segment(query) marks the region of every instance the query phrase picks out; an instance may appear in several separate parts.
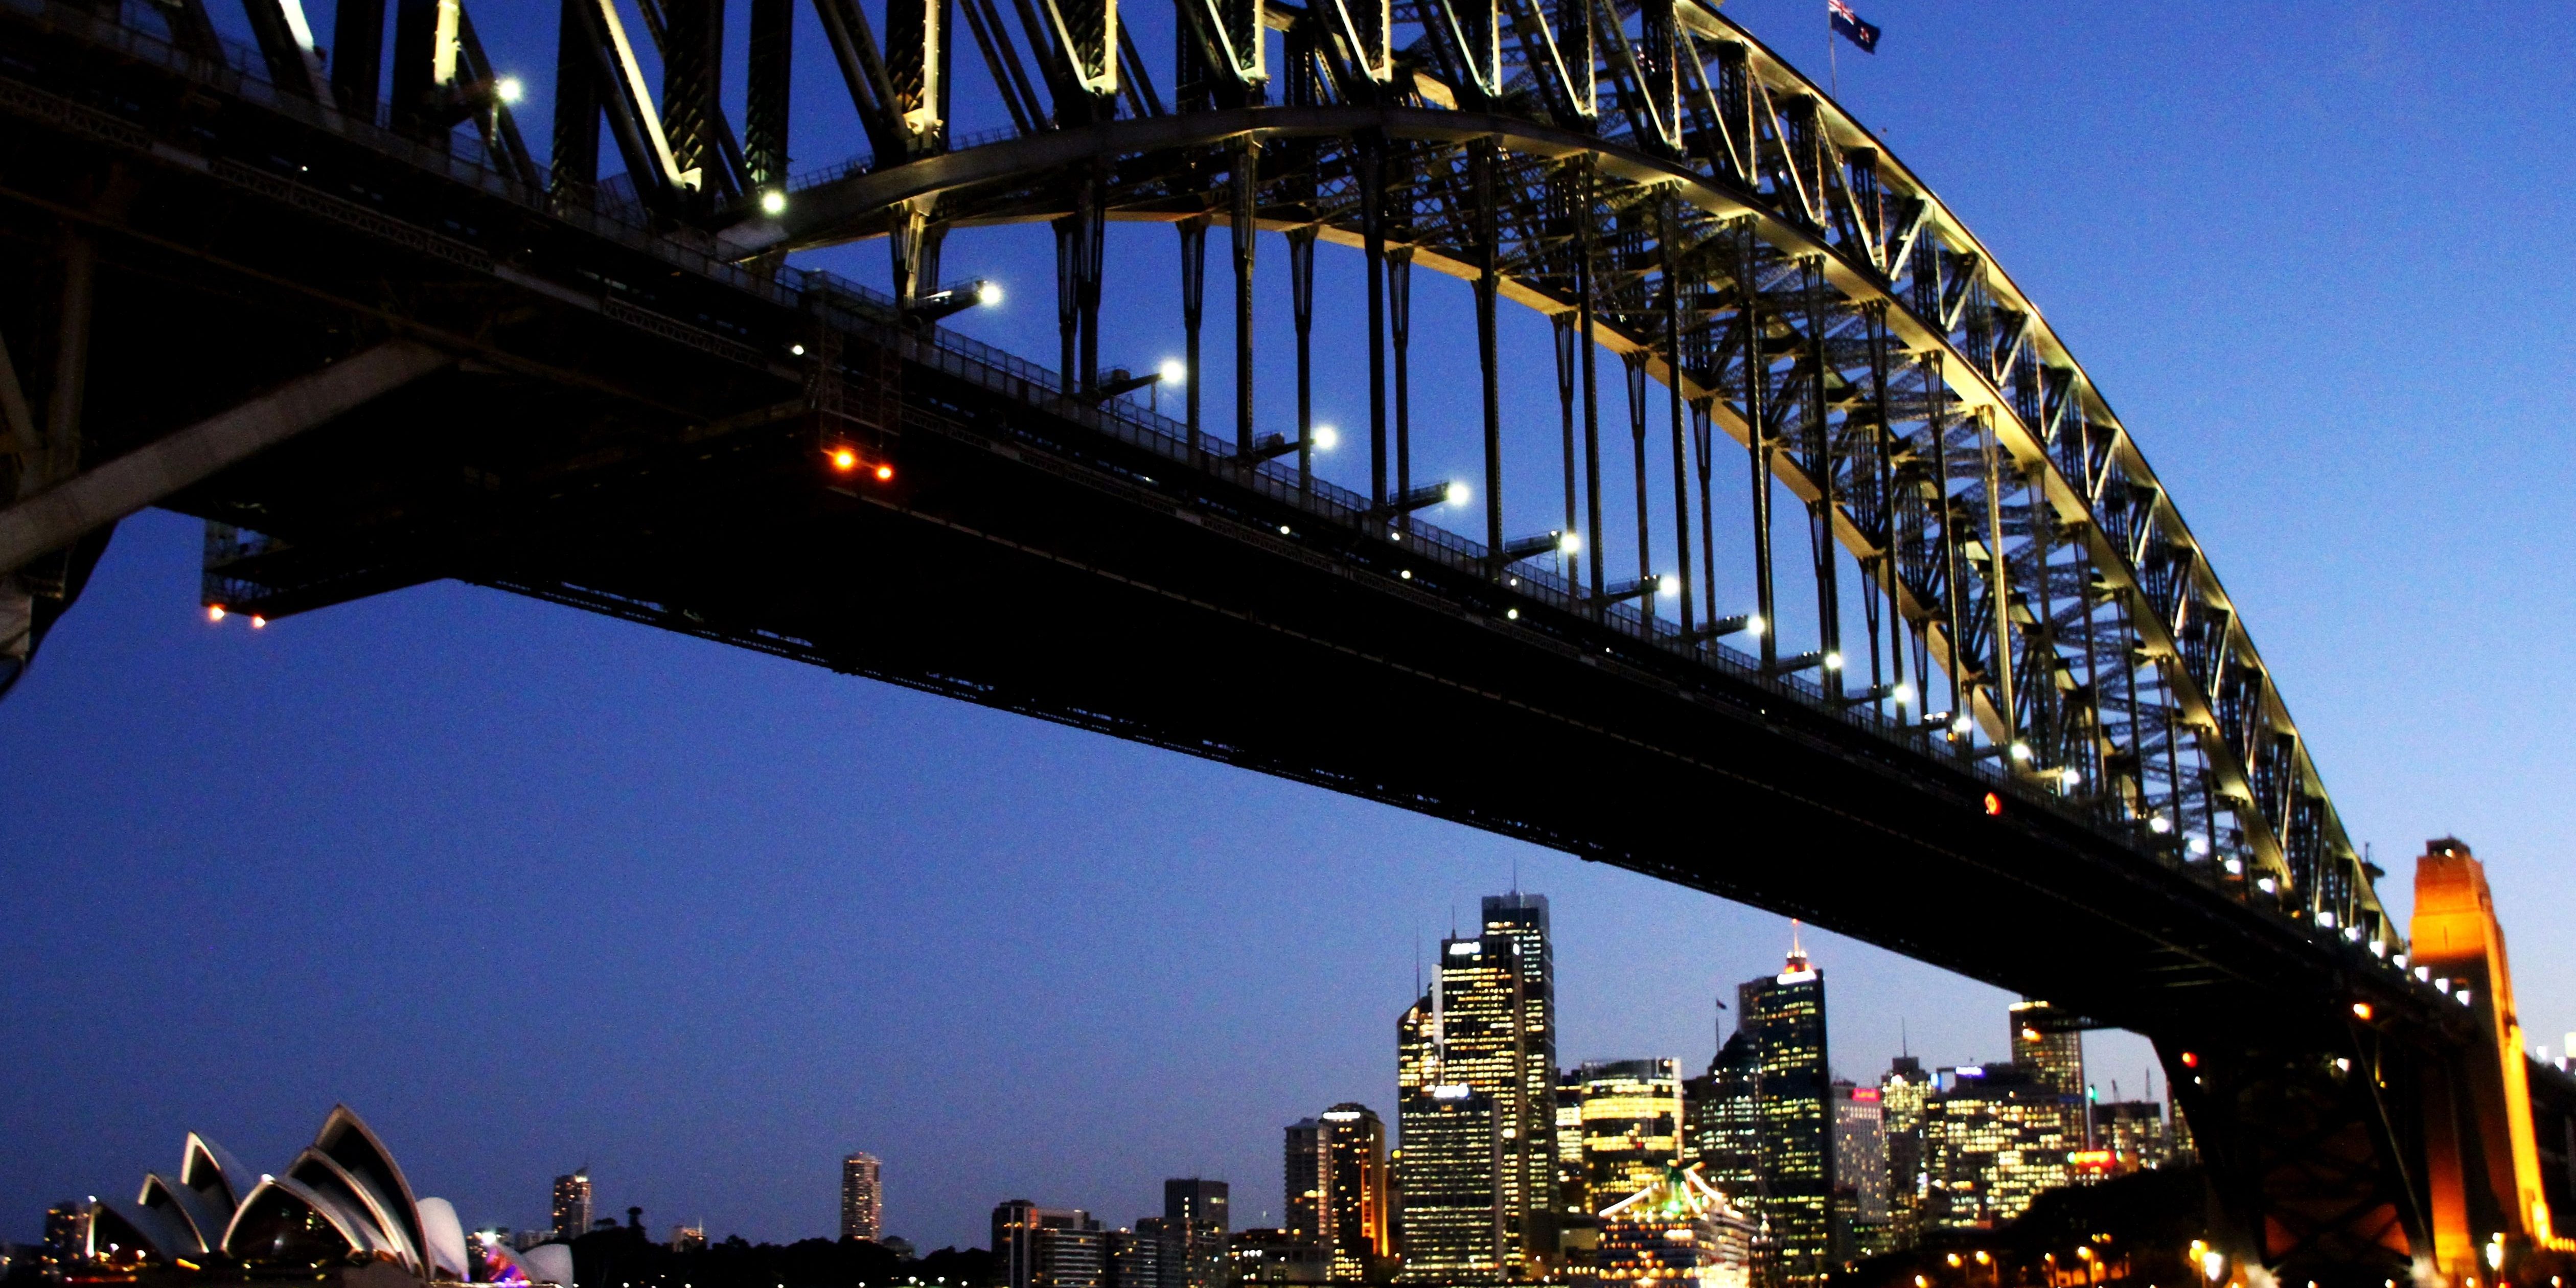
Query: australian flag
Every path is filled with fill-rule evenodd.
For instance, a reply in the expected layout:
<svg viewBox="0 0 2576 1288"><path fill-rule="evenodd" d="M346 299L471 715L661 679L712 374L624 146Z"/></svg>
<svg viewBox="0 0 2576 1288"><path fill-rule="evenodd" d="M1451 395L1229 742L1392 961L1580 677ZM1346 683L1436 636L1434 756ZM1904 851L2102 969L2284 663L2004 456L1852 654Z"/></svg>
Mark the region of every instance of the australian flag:
<svg viewBox="0 0 2576 1288"><path fill-rule="evenodd" d="M1830 29L1846 38L1863 51L1874 54L1880 35L1880 29L1858 17L1844 0L1828 0Z"/></svg>

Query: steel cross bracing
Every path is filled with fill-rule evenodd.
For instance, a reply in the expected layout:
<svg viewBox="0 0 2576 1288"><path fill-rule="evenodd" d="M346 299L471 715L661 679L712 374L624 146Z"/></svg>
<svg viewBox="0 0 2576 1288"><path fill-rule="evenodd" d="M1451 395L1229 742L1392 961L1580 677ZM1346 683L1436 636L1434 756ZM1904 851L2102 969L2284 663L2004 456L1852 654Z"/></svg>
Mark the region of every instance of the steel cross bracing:
<svg viewBox="0 0 2576 1288"><path fill-rule="evenodd" d="M641 30L663 61L659 107L614 0L564 0L552 169L537 170L460 0L398 0L390 97L379 104L371 35L385 30L385 0L346 0L333 33L346 55L326 79L295 0L245 0L262 70L277 88L451 149L463 124L501 179L601 208L600 124L626 161L624 189L670 231L712 233L722 254L763 263L782 250L891 232L906 292L935 271L950 226L1044 218L1073 229L1066 352L1096 350L1099 222L1134 218L1233 227L1241 286L1257 230L1287 231L1301 287L1311 273L1310 237L1365 249L1371 260L1371 329L1404 328L1403 273L1417 263L1559 318L1626 360L1642 577L1658 540L1700 578L1682 602L1683 632L1705 640L1757 617L1766 670L1816 669L1826 703L1863 708L1936 754L1991 759L2029 788L2076 802L2214 882L2387 952L2402 951L2271 676L2206 557L2127 431L2035 308L1932 192L1813 85L1727 19L1691 0L1179 1L1168 101L1110 0L887 0L883 40L855 0L812 0L874 154L801 185L787 183L788 4L753 0L748 130L738 138L720 103L722 0L638 0ZM1575 582L1605 602L1644 582L1611 582L1601 562L1602 458L1593 363L1565 381L1568 519L1590 539ZM1756 605L1718 605L1716 568L1748 554L1712 530L1713 427L1747 448L1754 467ZM1781 604L1808 600L1780 580L1774 488L1804 512L1815 649L1782 657ZM998 135L955 130L951 17L961 15L1010 124ZM1371 365L1377 502L1410 485L1404 433L1388 461L1384 356ZM203 0L134 10L199 57L224 57ZM1677 491L1661 514L1644 491L1648 447L1673 461ZM1499 487L1487 488L1488 545L1501 550ZM1648 377L1670 390L1670 407L1648 408ZM1502 477L1489 417L1486 476ZM1399 357L1395 419L1408 415Z"/></svg>
<svg viewBox="0 0 2576 1288"><path fill-rule="evenodd" d="M960 154L840 176L792 193L786 219L735 222L724 236L742 254L873 234L889 209L930 206L945 225L1056 218L1065 212L1064 168L1083 163L1106 170L1105 217L1183 220L1221 213L1227 194L1251 186L1254 225L1360 247L1372 225L1412 263L1478 281L1489 216L1500 295L1554 315L1578 312L1589 275L1592 338L1680 392L1691 419L1725 428L1808 512L1821 653L1840 653L1841 615L1860 608L1875 701L1895 722L1923 722L1936 690L1947 702L1930 741L1955 754L2009 757L2015 769L2138 827L2143 842L2367 943L2395 937L2271 676L2199 545L2120 421L2040 315L1938 198L1814 87L1718 14L1649 4L1595 13L1583 40L1537 9L1461 15L1437 1L1395 11L1416 34L1384 79L1349 61L1339 25L1304 43L1286 74L1292 107L1226 109L1261 97L1256 83L1070 136L1041 126ZM1695 559L1712 598L1716 544L1702 539ZM1869 593L1842 593L1834 546ZM1388 208L1372 220L1361 193L1384 190ZM1319 19L1271 9L1292 33ZM1693 526L1678 500L1667 535Z"/></svg>

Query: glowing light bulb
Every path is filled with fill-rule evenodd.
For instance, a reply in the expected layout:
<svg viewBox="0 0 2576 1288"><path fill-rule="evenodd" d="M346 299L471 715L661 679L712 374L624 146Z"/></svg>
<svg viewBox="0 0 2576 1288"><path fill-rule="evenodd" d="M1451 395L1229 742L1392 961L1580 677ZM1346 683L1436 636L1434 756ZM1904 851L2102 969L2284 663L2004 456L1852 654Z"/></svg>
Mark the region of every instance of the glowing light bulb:
<svg viewBox="0 0 2576 1288"><path fill-rule="evenodd" d="M1829 671L1838 671L1842 669L1844 664L1843 656L1837 651L1830 651L1825 654L1822 660L1822 667Z"/></svg>
<svg viewBox="0 0 2576 1288"><path fill-rule="evenodd" d="M1462 506L1467 504L1470 498L1470 491L1466 483L1454 481L1447 485L1445 500L1449 506Z"/></svg>
<svg viewBox="0 0 2576 1288"><path fill-rule="evenodd" d="M1313 445L1316 450L1330 450L1338 444L1338 433L1331 425L1315 426L1312 435Z"/></svg>
<svg viewBox="0 0 2576 1288"><path fill-rule="evenodd" d="M2168 833L2172 830L2172 823L2162 815L2155 815L2148 820L2149 831L2160 835Z"/></svg>
<svg viewBox="0 0 2576 1288"><path fill-rule="evenodd" d="M1890 693L1890 697L1899 704L1910 704L1914 700L1915 694L1913 686L1908 682L1899 681L1893 686Z"/></svg>
<svg viewBox="0 0 2576 1288"><path fill-rule="evenodd" d="M783 214L787 207L787 199L785 193L775 190L763 192L759 201L760 208L764 214L774 217Z"/></svg>
<svg viewBox="0 0 2576 1288"><path fill-rule="evenodd" d="M1004 292L997 282L985 281L979 283L976 289L976 297L980 305L988 307L997 306L1003 302Z"/></svg>
<svg viewBox="0 0 2576 1288"><path fill-rule="evenodd" d="M1561 553L1572 554L1579 552L1582 545L1581 534L1569 531L1561 534L1558 544L1558 548Z"/></svg>
<svg viewBox="0 0 2576 1288"><path fill-rule="evenodd" d="M839 448L832 453L830 459L835 469L845 472L853 470L857 467L858 459L854 451L848 448Z"/></svg>
<svg viewBox="0 0 2576 1288"><path fill-rule="evenodd" d="M504 76L495 83L495 95L504 103L516 104L524 97L525 88L521 79L515 76Z"/></svg>
<svg viewBox="0 0 2576 1288"><path fill-rule="evenodd" d="M1748 616L1746 630L1749 635L1759 638L1766 633L1768 624L1764 617L1758 614Z"/></svg>
<svg viewBox="0 0 2576 1288"><path fill-rule="evenodd" d="M878 465L874 471L876 479L882 482L891 480L894 476L894 471L891 465Z"/></svg>
<svg viewBox="0 0 2576 1288"><path fill-rule="evenodd" d="M207 620L211 623L219 623L228 615L225 607L219 604L207 606L206 612Z"/></svg>
<svg viewBox="0 0 2576 1288"><path fill-rule="evenodd" d="M1167 359L1161 365L1158 373L1163 384L1178 385L1183 383L1187 374L1187 366L1180 359Z"/></svg>

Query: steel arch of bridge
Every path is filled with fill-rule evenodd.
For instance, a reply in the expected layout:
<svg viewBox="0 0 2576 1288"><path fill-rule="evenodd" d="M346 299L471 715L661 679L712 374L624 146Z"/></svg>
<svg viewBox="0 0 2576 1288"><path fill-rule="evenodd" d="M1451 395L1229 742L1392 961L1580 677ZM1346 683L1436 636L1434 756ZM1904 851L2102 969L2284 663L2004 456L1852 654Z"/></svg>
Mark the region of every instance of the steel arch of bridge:
<svg viewBox="0 0 2576 1288"><path fill-rule="evenodd" d="M1678 390L1692 411L1763 457L1776 481L1812 509L1826 507L1832 539L1917 636L1916 653L1953 680L1951 710L1972 713L1969 755L2027 746L2033 775L2075 771L2085 795L2139 828L2142 840L2276 886L2288 904L2377 940L2395 937L2279 690L2205 554L2134 440L2038 310L1931 191L1813 86L1726 20L1711 15L1717 68L1698 100L1725 144L1711 155L1662 146L1654 133L1575 130L1524 116L1376 99L1116 117L938 152L792 190L781 218L741 218L722 233L730 252L747 256L943 226L1084 218L1084 193L1103 219L1225 219L1236 179L1257 189L1249 224L1387 252L1473 283L1483 277L1484 235L1466 194L1490 189L1505 203L1492 250L1498 296L1563 319L1583 311L1584 277L1543 208L1592 183L1591 338ZM1764 380L1747 386L1745 281L1761 325ZM1362 200L1358 176L1373 165L1403 188L1382 212Z"/></svg>

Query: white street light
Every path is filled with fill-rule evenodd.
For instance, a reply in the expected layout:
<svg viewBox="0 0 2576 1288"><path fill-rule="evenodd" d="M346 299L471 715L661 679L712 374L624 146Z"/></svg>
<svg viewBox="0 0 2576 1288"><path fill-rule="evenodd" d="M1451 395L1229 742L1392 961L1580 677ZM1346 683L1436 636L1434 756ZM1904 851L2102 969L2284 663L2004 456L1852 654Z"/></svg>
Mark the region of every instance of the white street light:
<svg viewBox="0 0 2576 1288"><path fill-rule="evenodd" d="M776 190L769 190L761 195L759 204L763 213L773 217L783 214L787 206L787 199L784 193Z"/></svg>
<svg viewBox="0 0 2576 1288"><path fill-rule="evenodd" d="M1338 433L1331 425L1321 425L1314 428L1312 435L1315 450L1330 450L1338 444Z"/></svg>
<svg viewBox="0 0 2576 1288"><path fill-rule="evenodd" d="M1183 383L1187 374L1187 366L1180 359L1167 359L1160 365L1159 374L1162 382L1171 385L1179 385Z"/></svg>
<svg viewBox="0 0 2576 1288"><path fill-rule="evenodd" d="M524 85L520 78L513 76L504 76L497 81L495 87L496 96L504 103L516 104L524 97Z"/></svg>
<svg viewBox="0 0 2576 1288"><path fill-rule="evenodd" d="M1004 292L998 283L987 280L978 284L976 292L978 302L984 306L991 307L1000 305L1004 297Z"/></svg>
<svg viewBox="0 0 2576 1288"><path fill-rule="evenodd" d="M1470 491L1467 484L1453 480L1447 487L1445 498L1447 504L1453 506L1465 506L1470 500Z"/></svg>

